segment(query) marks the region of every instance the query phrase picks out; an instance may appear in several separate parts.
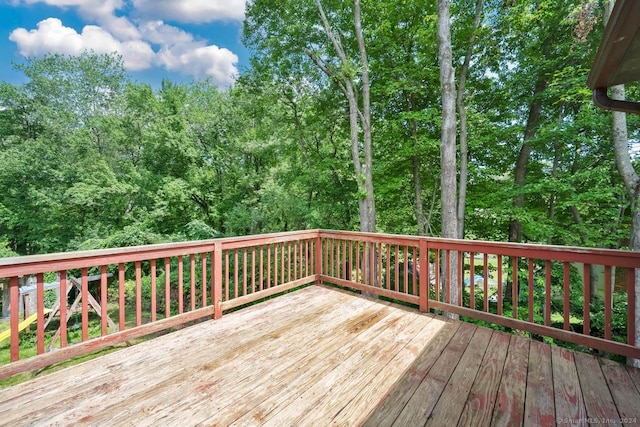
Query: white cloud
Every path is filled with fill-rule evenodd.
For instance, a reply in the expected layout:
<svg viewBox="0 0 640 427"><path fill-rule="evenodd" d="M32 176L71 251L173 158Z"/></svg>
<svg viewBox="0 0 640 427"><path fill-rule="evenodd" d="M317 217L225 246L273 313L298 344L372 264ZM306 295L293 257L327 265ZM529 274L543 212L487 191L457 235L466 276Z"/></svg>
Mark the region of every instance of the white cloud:
<svg viewBox="0 0 640 427"><path fill-rule="evenodd" d="M140 39L140 33L134 24L125 17L108 16L100 19L98 22L106 29L116 37L121 40L133 40Z"/></svg>
<svg viewBox="0 0 640 427"><path fill-rule="evenodd" d="M145 39L161 46L156 58L158 63L171 71L175 71L200 78L209 77L221 85L227 85L231 84L238 71L235 65L238 61L237 55L225 48L221 48L215 45L208 45L203 41L196 41L192 35L176 27L165 24L161 21L152 21L140 26L140 31Z"/></svg>
<svg viewBox="0 0 640 427"><path fill-rule="evenodd" d="M137 11L147 18L152 19L158 19L189 23L202 23L225 20L241 21L244 19L245 5L245 0L191 0L187 1L173 0L132 0L133 4Z"/></svg>
<svg viewBox="0 0 640 427"><path fill-rule="evenodd" d="M177 27L165 24L162 20L148 20L145 16L165 16L175 21L190 22L208 22L218 20L243 20L245 0L195 0L185 1L163 0L17 0L13 2L16 6L41 3L62 8L75 8L82 19L98 25L86 25L79 34L76 29L64 26L61 20L54 18L45 19L37 24L37 29L17 28L11 34L9 39L17 44L20 54L24 56L41 57L48 53L77 55L89 49L97 53L117 52L122 55L126 69L134 71L144 70L156 66L199 78L210 77L218 84L226 86L232 84L237 71L238 56L229 50L201 40L195 40L193 35ZM127 17L116 14L130 8L132 4L141 20L134 23Z"/></svg>
<svg viewBox="0 0 640 427"><path fill-rule="evenodd" d="M143 38L157 45L168 45L189 44L194 42L194 39L192 35L176 27L164 24L163 21L150 21L140 25L140 31Z"/></svg>
<svg viewBox="0 0 640 427"><path fill-rule="evenodd" d="M238 61L237 55L225 48L220 48L214 45L182 50L179 48L175 49L165 48L160 51L157 58L162 65L171 71L176 71L199 78L209 77L218 84L226 86L232 84L238 71L235 65Z"/></svg>
<svg viewBox="0 0 640 427"><path fill-rule="evenodd" d="M34 4L43 3L52 6L62 8L77 8L79 15L87 20L98 23L101 27L105 28L121 40L136 39L140 37L134 24L126 18L122 16L116 16L116 11L123 9L126 5L124 0L23 0L25 4Z"/></svg>
<svg viewBox="0 0 640 427"><path fill-rule="evenodd" d="M119 41L100 27L92 25L88 25L83 28L82 33L78 33L75 29L63 26L61 21L56 18L48 18L38 23L37 29L28 31L23 28L18 28L11 33L9 39L17 44L21 55L28 57L40 57L48 53L57 53L69 55L78 55L85 51L92 50L99 54L116 52L122 55L126 69L141 70L148 68L151 64L155 53L148 44L140 40Z"/></svg>
<svg viewBox="0 0 640 427"><path fill-rule="evenodd" d="M70 7L78 7L82 15L93 18L104 17L115 14L115 11L124 7L124 0L24 0L24 3L29 4L34 4L43 3L51 6L63 8Z"/></svg>

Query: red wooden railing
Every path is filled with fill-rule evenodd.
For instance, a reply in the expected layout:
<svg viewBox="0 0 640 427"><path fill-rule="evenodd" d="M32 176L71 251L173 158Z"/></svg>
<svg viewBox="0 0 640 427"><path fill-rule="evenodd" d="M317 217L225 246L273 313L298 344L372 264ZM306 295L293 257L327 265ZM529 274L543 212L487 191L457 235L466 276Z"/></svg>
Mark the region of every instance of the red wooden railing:
<svg viewBox="0 0 640 427"><path fill-rule="evenodd" d="M457 240L335 231L312 230L298 232L48 255L0 259L0 278L8 279L11 304L9 350L11 363L0 366L0 379L53 364L80 355L206 317L220 318L223 312L309 283L330 283L416 305L422 310L448 312L625 356L640 358L640 350L634 343L635 313L635 269L640 268L640 253L606 250ZM20 332L20 279L28 276L36 277L36 333ZM602 314L590 307L590 276L603 278ZM60 298L61 304L45 307L45 281L59 289L59 295L67 295L69 289L79 289L77 297ZM626 310L626 336L621 338L612 324L615 310L622 308ZM452 282L459 297L453 302L450 293ZM75 317L77 332L64 321ZM603 317L602 326L594 327L594 316ZM622 276L625 289L613 290ZM455 270L459 279L453 283L451 278ZM0 353L7 344L0 341ZM56 330L56 317L62 326Z"/></svg>
<svg viewBox="0 0 640 427"><path fill-rule="evenodd" d="M629 357L640 358L640 348L635 346L636 305L635 300L635 274L640 265L640 253L625 251L446 239L331 231L321 231L323 258L320 269L320 280L418 305L422 311L432 310L457 314L525 332ZM601 307L590 307L592 270L602 282ZM613 334L613 311L624 311L625 336ZM458 280L454 283L458 298L454 302L451 297L452 269L456 270ZM592 327L594 316L604 317L599 328ZM619 300L614 305L614 295ZM615 281L619 286L615 292Z"/></svg>
<svg viewBox="0 0 640 427"><path fill-rule="evenodd" d="M220 318L222 312L317 280L315 266L318 231L298 232L124 248L0 259L0 278L7 278L10 289L10 363L0 366L0 379L36 369L133 339L187 323L205 317ZM32 275L36 276L37 319L33 338L21 340L26 334L19 332L20 315L19 278ZM45 307L44 287L45 277L52 277L58 286L58 295L67 295L71 287L78 289L78 295L69 307L67 298L60 298L54 307ZM81 332L73 344L68 340L75 328L64 324L74 315L81 318L77 328ZM50 327L45 331L50 316L58 317L62 326L54 334ZM89 274L98 274L97 284L92 290L89 285ZM38 357L28 357L35 346ZM53 349L55 344L55 351L45 352L47 346ZM0 352L7 344L0 341ZM90 327L99 321L100 327Z"/></svg>

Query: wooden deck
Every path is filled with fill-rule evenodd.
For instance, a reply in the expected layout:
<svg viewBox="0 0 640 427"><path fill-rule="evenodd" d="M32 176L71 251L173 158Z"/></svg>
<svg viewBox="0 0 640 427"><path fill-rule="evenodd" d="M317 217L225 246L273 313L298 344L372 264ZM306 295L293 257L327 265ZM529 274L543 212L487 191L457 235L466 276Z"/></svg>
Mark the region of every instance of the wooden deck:
<svg viewBox="0 0 640 427"><path fill-rule="evenodd" d="M0 391L0 425L270 425L274 426L323 425L415 426L420 425L535 425L637 422L640 418L640 371L620 364L465 323L452 321L326 287L312 286L227 315L220 320L201 323L155 339Z"/></svg>

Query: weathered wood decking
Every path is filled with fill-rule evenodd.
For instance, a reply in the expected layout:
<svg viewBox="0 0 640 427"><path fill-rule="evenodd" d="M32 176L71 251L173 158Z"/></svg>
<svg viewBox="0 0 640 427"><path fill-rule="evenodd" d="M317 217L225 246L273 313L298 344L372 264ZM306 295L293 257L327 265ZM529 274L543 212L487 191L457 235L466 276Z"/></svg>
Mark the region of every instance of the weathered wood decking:
<svg viewBox="0 0 640 427"><path fill-rule="evenodd" d="M416 426L421 425L517 425L584 424L589 420L607 424L640 420L640 372L624 365L461 322L452 321L321 286L312 286L224 316L221 320L205 322L105 356L0 391L0 425L271 425L275 426L324 425Z"/></svg>

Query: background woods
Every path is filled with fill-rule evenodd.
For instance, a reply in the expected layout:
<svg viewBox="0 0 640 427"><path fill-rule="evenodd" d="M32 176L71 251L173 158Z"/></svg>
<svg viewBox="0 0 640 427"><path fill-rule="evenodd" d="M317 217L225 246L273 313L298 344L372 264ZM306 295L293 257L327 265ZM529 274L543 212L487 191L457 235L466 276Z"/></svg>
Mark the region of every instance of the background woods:
<svg viewBox="0 0 640 427"><path fill-rule="evenodd" d="M182 84L165 81L159 88L129 80L119 57L86 53L78 57L52 55L16 66L26 77L23 85L0 84L0 243L3 253L29 254L320 227L325 228L430 235L442 235L441 159L442 105L438 51L438 11L435 3L355 1L347 5L329 0L295 4L257 0L247 3L244 42L252 51L251 65L230 89L220 89L208 80ZM468 238L621 248L629 247L632 203L616 168L611 129L611 115L594 108L585 80L602 33L604 8L598 1L499 1L451 0L451 56L457 108L456 142L455 168L458 228ZM638 118L628 117L629 142L637 139ZM626 87L630 97L638 90Z"/></svg>
<svg viewBox="0 0 640 427"><path fill-rule="evenodd" d="M179 83L166 80L156 87L133 81L126 73L122 57L86 52L78 56L47 55L14 66L25 77L22 85L0 84L0 256L25 255L317 228L637 250L640 240L637 189L638 118L605 112L595 107L585 83L612 3L593 0L440 0L428 3L411 1L248 0L242 39L251 52L250 66L237 75L231 88L219 88L211 79ZM526 306L530 317L580 331L584 323L617 339L628 335L625 303L629 290L622 270L583 268L576 263L544 264L540 259L518 260L459 251L448 258L431 253L429 261L449 275L449 296L474 309L477 302L498 303L509 317L524 320ZM364 245L370 258L362 261L364 276L375 282L382 269L371 264L383 249ZM396 277L401 268L415 281L419 273L405 247L402 257L396 250ZM616 89L618 97L640 98L637 85ZM125 273L155 277L151 263ZM602 317L607 299L616 301L616 311ZM152 306L153 286L150 279L143 286ZM486 288L476 300L475 281ZM181 282L166 272L166 283ZM513 268L512 276L501 276L504 268ZM636 285L636 304L640 304L640 287ZM206 271L204 257L197 267Z"/></svg>

